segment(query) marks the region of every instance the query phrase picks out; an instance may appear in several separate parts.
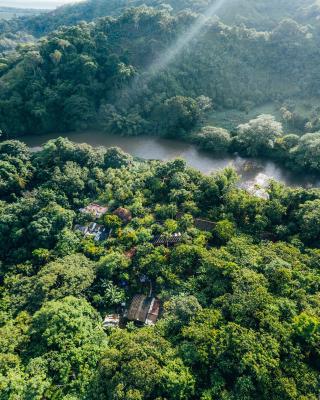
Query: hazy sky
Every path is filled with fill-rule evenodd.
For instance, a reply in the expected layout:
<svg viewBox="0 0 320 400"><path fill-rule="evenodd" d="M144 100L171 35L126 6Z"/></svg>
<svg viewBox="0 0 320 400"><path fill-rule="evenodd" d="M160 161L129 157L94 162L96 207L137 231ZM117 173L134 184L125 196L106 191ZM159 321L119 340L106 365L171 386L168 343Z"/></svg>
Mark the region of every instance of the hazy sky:
<svg viewBox="0 0 320 400"><path fill-rule="evenodd" d="M16 7L25 8L54 8L61 5L69 3L74 3L80 0L0 0L0 6Z"/></svg>

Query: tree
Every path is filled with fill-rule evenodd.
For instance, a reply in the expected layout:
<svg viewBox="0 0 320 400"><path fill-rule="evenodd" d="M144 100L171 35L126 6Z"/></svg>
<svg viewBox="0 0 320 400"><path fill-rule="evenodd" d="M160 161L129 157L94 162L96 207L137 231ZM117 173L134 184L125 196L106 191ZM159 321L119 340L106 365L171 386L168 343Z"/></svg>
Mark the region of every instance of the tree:
<svg viewBox="0 0 320 400"><path fill-rule="evenodd" d="M95 278L95 273L93 263L81 254L75 254L66 256L60 259L50 262L41 268L38 273L30 277L21 275L19 276L8 276L6 281L9 297L14 311L26 309L30 311L35 311L45 302L51 300L58 300L68 296L84 297L87 291L92 284Z"/></svg>
<svg viewBox="0 0 320 400"><path fill-rule="evenodd" d="M232 284L233 293L226 301L225 306L232 317L232 320L242 326L258 329L261 326L268 323L272 324L274 320L277 320L279 313L278 308L267 288L267 279L261 274L256 273L250 269L244 268L240 271L235 272Z"/></svg>
<svg viewBox="0 0 320 400"><path fill-rule="evenodd" d="M128 259L121 251L117 250L117 251L112 250L103 257L101 257L98 263L97 268L97 274L99 278L104 279L128 279L128 267L130 263Z"/></svg>
<svg viewBox="0 0 320 400"><path fill-rule="evenodd" d="M295 163L297 163L300 168L307 168L312 169L318 171L320 170L320 131L315 133L308 133L302 136L299 141L297 145L291 149L291 154L293 158Z"/></svg>
<svg viewBox="0 0 320 400"><path fill-rule="evenodd" d="M32 175L32 169L30 161L31 156L28 148L24 143L14 140L8 140L0 143L0 195L5 196L9 195L13 193L18 193L25 188Z"/></svg>
<svg viewBox="0 0 320 400"><path fill-rule="evenodd" d="M227 243L235 234L236 230L235 224L232 222L228 220L222 220L217 222L215 228L214 227L214 232L217 236L218 240L219 240L223 243Z"/></svg>
<svg viewBox="0 0 320 400"><path fill-rule="evenodd" d="M71 161L67 161L63 167L55 167L52 177L52 182L59 188L68 196L72 198L78 197L85 188L85 186L88 176L88 168L83 168L75 162Z"/></svg>
<svg viewBox="0 0 320 400"><path fill-rule="evenodd" d="M119 288L118 286L114 285L112 281L107 281L103 280L100 284L102 291L102 293L96 294L93 297L94 302L104 310L109 310L110 308L112 311L114 306L118 306L125 301L125 294L124 290Z"/></svg>
<svg viewBox="0 0 320 400"><path fill-rule="evenodd" d="M163 246L160 246L155 248L151 245L142 245L138 247L137 257L138 271L142 274L148 276L152 281L156 281L159 285L163 283L168 274L168 260L169 250Z"/></svg>
<svg viewBox="0 0 320 400"><path fill-rule="evenodd" d="M29 225L27 231L31 242L35 248L43 247L41 248L47 248L54 245L61 231L66 228L71 229L74 215L74 212L70 210L65 209L57 204L55 203L49 203L46 207L40 210L34 217L33 221Z"/></svg>
<svg viewBox="0 0 320 400"><path fill-rule="evenodd" d="M204 149L213 151L216 153L222 153L227 151L231 142L231 138L229 132L223 128L219 128L211 126L205 126L197 133L193 135L193 139Z"/></svg>
<svg viewBox="0 0 320 400"><path fill-rule="evenodd" d="M320 347L319 343L320 335L320 319L315 315L311 315L306 312L303 312L294 318L293 325L294 334L299 341L301 341L306 348L305 350L312 365L319 366L320 360Z"/></svg>
<svg viewBox="0 0 320 400"><path fill-rule="evenodd" d="M175 217L178 212L178 207L175 205L177 204L169 203L171 204L166 204L160 205L162 204L157 204L155 207L155 212L157 217L164 220L164 219L173 218Z"/></svg>
<svg viewBox="0 0 320 400"><path fill-rule="evenodd" d="M308 201L301 205L300 204L299 210L297 213L298 222L302 238L312 243L317 242L320 238L320 200L319 199L311 201Z"/></svg>
<svg viewBox="0 0 320 400"><path fill-rule="evenodd" d="M259 333L249 329L244 328L234 323L229 323L220 329L214 340L212 347L213 356L218 369L215 374L216 379L211 390L213 395L218 395L226 390L229 394L230 398L237 396L244 398L254 398L260 393L264 393L264 395L274 388L274 372L278 368L280 360L280 350L279 345L275 339L267 334ZM232 383L230 387L228 384L229 377L232 377Z"/></svg>
<svg viewBox="0 0 320 400"><path fill-rule="evenodd" d="M70 296L65 298L60 301L52 301L44 304L40 310L36 312L32 318L31 324L29 332L30 338L30 345L26 354L30 361L33 359L40 358L44 361L48 369L48 374L51 379L51 386L50 390L53 396L62 396L74 391L80 395L86 393L89 384L95 372L95 368L101 352L104 347L103 341L105 336L102 331L100 318L95 310L83 299L78 299Z"/></svg>
<svg viewBox="0 0 320 400"><path fill-rule="evenodd" d="M183 326L187 325L191 320L196 317L199 312L203 309L195 296L182 294L177 296L172 297L169 301L165 303L164 308L165 312L164 313L165 322L167 331L169 336L173 336L179 334Z"/></svg>
<svg viewBox="0 0 320 400"><path fill-rule="evenodd" d="M152 329L145 328L135 332L115 331L111 333L109 340L109 348L103 355L100 363L96 381L90 394L91 398L96 399L128 399L132 400L145 399L153 399L161 397L169 398L173 400L191 399L194 393L195 380L180 358L176 356L169 342L164 339L155 333Z"/></svg>
<svg viewBox="0 0 320 400"><path fill-rule="evenodd" d="M1 143L0 144L0 155L2 159L5 155L10 157L17 158L21 159L22 161L26 162L30 160L31 154L29 149L26 144L17 140L8 140Z"/></svg>
<svg viewBox="0 0 320 400"><path fill-rule="evenodd" d="M283 131L281 123L277 122L272 115L261 115L255 119L250 120L248 123L244 124L238 126L237 131L237 135L235 139L236 145L243 150L249 155L254 156L261 154L262 155L273 149L275 144L276 140L282 136Z"/></svg>
<svg viewBox="0 0 320 400"><path fill-rule="evenodd" d="M120 149L115 147L110 147L112 148L108 148L105 154L104 159L104 164L105 168L120 168L124 166L128 166L132 161L132 157L125 153Z"/></svg>
<svg viewBox="0 0 320 400"><path fill-rule="evenodd" d="M79 250L80 246L80 241L76 233L66 228L61 231L57 236L57 243L54 249L55 253L60 257L66 256L76 252Z"/></svg>
<svg viewBox="0 0 320 400"><path fill-rule="evenodd" d="M72 255L69 255L48 264L41 269L37 275L35 281L35 294L38 298L42 295L45 301L52 300L57 300L67 296L75 296L79 297L83 296L85 292L91 285L95 277L95 273L93 263L81 254L76 254Z"/></svg>
<svg viewBox="0 0 320 400"><path fill-rule="evenodd" d="M66 138L58 137L58 138L51 140L44 144L42 150L33 155L33 164L37 166L37 174L38 178L43 176L42 174L46 171L50 170L50 174L57 167L61 168L64 167L67 161L74 162L70 164L93 169L95 167L103 167L104 163L104 152L99 149L95 149L87 144L77 144L72 142ZM48 179L46 175L44 177Z"/></svg>
<svg viewBox="0 0 320 400"><path fill-rule="evenodd" d="M187 97L180 96L176 96L166 100L161 107L159 113L159 117L160 131L161 131L169 136L182 135L184 134L194 127L199 120L201 115L201 111L197 101L191 98Z"/></svg>
<svg viewBox="0 0 320 400"><path fill-rule="evenodd" d="M92 123L93 119L95 115L94 105L90 102L88 98L76 94L71 96L64 101L63 109L65 121L68 121L67 124L68 129L86 129L90 123Z"/></svg>
<svg viewBox="0 0 320 400"><path fill-rule="evenodd" d="M122 226L122 222L120 218L116 215L110 214L106 214L103 218L103 222L105 226L109 229L116 230Z"/></svg>

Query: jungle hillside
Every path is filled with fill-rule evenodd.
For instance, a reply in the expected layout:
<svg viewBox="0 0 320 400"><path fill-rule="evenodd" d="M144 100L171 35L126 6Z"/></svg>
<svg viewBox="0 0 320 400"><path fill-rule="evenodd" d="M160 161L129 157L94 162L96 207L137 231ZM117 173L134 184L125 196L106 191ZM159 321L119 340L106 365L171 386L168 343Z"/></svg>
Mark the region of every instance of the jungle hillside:
<svg viewBox="0 0 320 400"><path fill-rule="evenodd" d="M89 0L49 10L9 10L0 20L0 400L318 400L320 391L320 190L318 186L320 167L320 2L316 0ZM114 146L107 147L76 143L66 137L73 132L95 132L105 135L157 138L192 144L212 157L227 156L271 161L296 174L316 176L315 185L290 187L268 177L264 185L258 175L252 185L241 186L241 178L233 166L205 174L188 166L183 158L165 160L136 157ZM30 134L35 138L48 134L55 137L31 149L24 141Z"/></svg>

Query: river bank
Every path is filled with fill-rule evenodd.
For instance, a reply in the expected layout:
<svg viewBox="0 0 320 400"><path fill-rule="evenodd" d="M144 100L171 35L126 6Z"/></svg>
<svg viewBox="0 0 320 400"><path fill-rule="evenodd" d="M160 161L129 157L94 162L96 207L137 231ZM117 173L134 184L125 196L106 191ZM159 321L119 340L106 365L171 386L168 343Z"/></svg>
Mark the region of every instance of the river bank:
<svg viewBox="0 0 320 400"><path fill-rule="evenodd" d="M229 154L218 156L207 151L201 150L195 145L187 142L151 136L123 136L107 134L105 132L92 130L83 132L73 132L66 134L26 135L18 139L26 143L31 149L35 150L40 149L44 143L59 136L64 136L77 143L87 143L95 147L101 146L108 147L119 147L124 151L136 157L147 159L169 160L179 157L185 159L188 165L201 171L206 174L222 169L228 166L234 166L240 175L242 184L254 180L258 174L263 174L289 186L316 187L320 187L320 178L307 173L298 174L287 169L283 166L273 161L253 158L247 158Z"/></svg>

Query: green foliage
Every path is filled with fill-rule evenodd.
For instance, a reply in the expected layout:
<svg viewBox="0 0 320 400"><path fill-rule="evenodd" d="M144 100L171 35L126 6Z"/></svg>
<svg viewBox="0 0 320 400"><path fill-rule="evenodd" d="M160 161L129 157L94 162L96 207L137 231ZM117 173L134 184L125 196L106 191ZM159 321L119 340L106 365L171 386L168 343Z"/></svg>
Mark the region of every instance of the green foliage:
<svg viewBox="0 0 320 400"><path fill-rule="evenodd" d="M93 370L98 360L100 352L103 348L103 334L100 327L100 320L96 312L85 300L72 297L67 297L60 301L54 301L46 303L39 311L35 313L32 319L29 332L30 336L30 343L27 356L34 359L40 357L45 361L47 368L52 380L51 391L51 396L60 396L66 394L70 391L75 391L81 395L85 393L88 384L93 374Z"/></svg>
<svg viewBox="0 0 320 400"><path fill-rule="evenodd" d="M295 162L297 162L300 168L307 168L319 171L320 166L319 162L320 148L320 133L318 132L316 133L311 133L303 135L295 147L292 148L291 152Z"/></svg>
<svg viewBox="0 0 320 400"><path fill-rule="evenodd" d="M0 106L0 129L9 134L37 133L83 129L98 123L108 132L133 135L156 133L173 137L184 136L194 129L198 131L205 113L210 110L231 109L246 110L269 101L282 100L296 96L318 96L319 88L317 84L319 52L314 31L289 19L280 22L278 18L266 25L269 30L251 29L243 25L229 26L215 20L207 21L208 29L202 30L194 40L190 41L166 68L154 74L152 66L155 60L166 59L165 50L173 46L180 37L188 37L188 31L193 24L197 24L197 15L187 10L205 11L212 1L171 0L173 10L154 0L148 0L147 4L154 7L135 7L120 13L129 5L136 6L144 4L138 0L123 2L92 0L79 5L36 17L32 20L17 20L12 25L13 30L25 29L37 35L52 32L38 43L23 47L13 56L4 57L1 75ZM255 18L279 8L279 3L269 6L246 1L246 5L233 4L228 7L224 4L218 11L231 23L235 21L229 14L229 9L238 9L245 14L258 8ZM207 129L198 136L201 145L216 150L228 147L229 138L226 132L220 130L208 133ZM273 149L273 131L270 127L271 137L261 141L255 139L250 144L244 132L240 134L239 145L252 147L248 154ZM282 10L290 7L290 12L282 11L284 16L299 17L302 13L296 2L292 7L282 3ZM109 13L114 14L117 18L102 18L90 23L84 23ZM306 121L302 118L296 125L303 129ZM317 126L316 118L311 117L312 130ZM252 18L246 15L246 22L252 27ZM276 137L281 129L275 125ZM81 21L77 26L66 26Z"/></svg>
<svg viewBox="0 0 320 400"><path fill-rule="evenodd" d="M155 399L163 396L174 400L191 399L194 392L194 388L195 382L190 372L179 357L175 353L169 342L160 337L150 329L143 329L136 332L128 333L124 331L114 331L109 338L109 348L103 355L100 363L96 381L91 396L95 399Z"/></svg>
<svg viewBox="0 0 320 400"><path fill-rule="evenodd" d="M103 217L103 222L105 226L109 229L111 229L116 230L122 226L122 222L120 218L117 215L107 214Z"/></svg>
<svg viewBox="0 0 320 400"><path fill-rule="evenodd" d="M89 1L67 5L50 12L45 12L41 15L42 10L14 9L10 8L8 10L4 7L5 14L12 14L13 10L15 15L23 15L25 18L6 21L6 18L1 21L3 32L10 32L20 30L27 31L37 36L49 33L62 25L74 25L82 21L91 21L96 18L108 16L116 16L122 13L126 8L137 7L144 5L151 7L156 7L163 10L172 10L176 13L188 9L197 12L205 12L212 3L210 0L170 0L165 3L157 0L112 0L108 2L101 0L89 0ZM244 22L251 27L257 27L263 30L274 27L280 21L285 18L292 18L300 22L311 23L316 22L316 17L319 6L315 0L294 0L288 3L284 0L279 1L271 0L266 4L259 1L247 0L243 1L231 0L229 4L223 4L216 12L223 22L240 24Z"/></svg>
<svg viewBox="0 0 320 400"><path fill-rule="evenodd" d="M18 193L27 187L28 182L32 175L32 170L30 162L30 153L26 145L16 140L10 140L0 143L0 190L1 196L7 196L14 193Z"/></svg>
<svg viewBox="0 0 320 400"><path fill-rule="evenodd" d="M320 217L320 201L318 200L308 201L301 205L297 215L299 224L301 231L301 235L307 240L314 242L318 241L320 237L320 229L319 225Z"/></svg>
<svg viewBox="0 0 320 400"><path fill-rule="evenodd" d="M210 126L206 126L201 129L199 133L198 133L193 136L193 140L200 145L201 148L212 151L216 153L222 153L227 151L231 142L231 137L227 130L220 128Z"/></svg>
<svg viewBox="0 0 320 400"><path fill-rule="evenodd" d="M219 240L223 243L227 243L235 234L236 233L236 229L234 223L228 220L220 220L222 221L218 221L215 227L214 232L217 236L218 240Z"/></svg>
<svg viewBox="0 0 320 400"><path fill-rule="evenodd" d="M167 328L172 336L176 333L178 333L182 327L188 324L192 318L200 312L202 308L198 301L196 297L182 294L171 299L164 306L165 313L164 314L166 321Z"/></svg>
<svg viewBox="0 0 320 400"><path fill-rule="evenodd" d="M111 251L106 255L100 258L97 268L97 273L100 278L105 279L116 279L114 278L125 279L127 276L127 269L129 265L129 260L124 254L119 251Z"/></svg>
<svg viewBox="0 0 320 400"><path fill-rule="evenodd" d="M276 140L281 137L283 132L281 123L276 122L274 117L270 115L261 115L255 119L250 121L246 124L239 125L237 135L235 139L237 145L241 148L248 154L254 156L260 154L264 154L273 149L275 145Z"/></svg>
<svg viewBox="0 0 320 400"><path fill-rule="evenodd" d="M109 148L108 148L104 156L104 166L107 168L119 168L127 166L131 161L132 160L130 156L122 151L121 149L113 147Z"/></svg>
<svg viewBox="0 0 320 400"><path fill-rule="evenodd" d="M201 108L199 102L191 98L187 97L180 96L176 96L165 100L164 104L160 107L159 114L160 131L166 131L168 135L174 137L183 135L195 126L199 120L201 115ZM164 127L160 126L164 124Z"/></svg>
<svg viewBox="0 0 320 400"><path fill-rule="evenodd" d="M320 367L319 326L320 252L307 246L319 247L318 214L320 195L317 189L289 189L274 182L270 184L269 199L258 199L236 186L237 175L231 167L208 177L188 168L182 159L166 162L133 160L116 150L94 149L86 145L76 145L65 139L58 138L45 144L42 150L31 155L18 143L4 144L3 152L26 160L31 171L27 191L17 191L14 196L0 195L0 258L2 275L0 305L0 377L1 399L26 398L62 400L66 398L93 399L224 399L315 399L318 391L318 372ZM102 316L121 312L124 301L128 306L134 294L147 294L151 292L161 300L161 315L155 327L139 328L130 323L125 327L102 331ZM76 223L88 223L88 218L79 212L79 207L102 200L110 206L110 212L98 221L113 232L105 241L97 241L73 230ZM181 242L174 246L154 246L153 239L162 235L167 239L179 231ZM111 212L118 207L131 211L133 219L123 222ZM197 219L212 221L215 227L210 233L195 229Z"/></svg>
<svg viewBox="0 0 320 400"><path fill-rule="evenodd" d="M105 400L252 400L316 400L319 390L320 350L320 250L320 193L318 189L290 189L271 181L266 200L254 196L237 186L238 177L233 167L208 176L188 168L182 159L166 162L137 160L117 148L95 148L59 137L44 144L40 150L32 154L22 142L6 139L0 145L0 400ZM296 96L319 96L318 5L312 0L228 1L218 10L221 20L211 19L193 40L179 52L165 68L161 68L165 50L178 43L200 19L193 11L204 12L212 3L208 0L171 0L165 3L157 0L91 0L39 16L0 22L0 51L6 52L0 59L0 132L2 140L8 135L83 130L99 123L108 133L136 135L146 133L194 140L200 147L218 153L227 151L275 158L299 169L320 171L319 118L316 106L307 116L284 99ZM136 293L155 296L161 301L160 316L155 326L141 327L121 319L120 328L102 330L104 314L120 314ZM237 109L246 112L267 101L276 101L287 133L272 115L248 116L249 121L230 132L204 120L210 109L213 122L218 110ZM85 225L93 220L78 210L92 202L107 204L111 212L96 221L112 232L101 242L74 229L76 224ZM18 40L31 40L23 31L45 38L8 53ZM212 231L200 231L199 222L211 221ZM112 212L119 208L131 217L123 221ZM178 233L178 243L169 243L171 236ZM308 133L300 137L294 134L298 130ZM153 239L164 238L160 247ZM150 7L123 9L144 4ZM247 24L226 25L223 21Z"/></svg>
<svg viewBox="0 0 320 400"><path fill-rule="evenodd" d="M294 318L294 329L297 335L305 340L309 340L311 336L317 333L319 334L319 330L320 324L318 318L310 316L305 313L303 313L298 316Z"/></svg>
<svg viewBox="0 0 320 400"><path fill-rule="evenodd" d="M72 295L77 296L84 296L86 291L94 281L95 275L92 263L82 254L70 255L63 258L50 262L41 268L38 273L33 276L16 275L12 276L7 276L5 283L7 288L12 311L26 309L34 311L47 301L55 299L60 299L64 297Z"/></svg>

